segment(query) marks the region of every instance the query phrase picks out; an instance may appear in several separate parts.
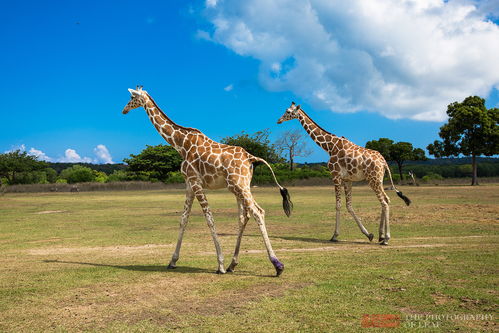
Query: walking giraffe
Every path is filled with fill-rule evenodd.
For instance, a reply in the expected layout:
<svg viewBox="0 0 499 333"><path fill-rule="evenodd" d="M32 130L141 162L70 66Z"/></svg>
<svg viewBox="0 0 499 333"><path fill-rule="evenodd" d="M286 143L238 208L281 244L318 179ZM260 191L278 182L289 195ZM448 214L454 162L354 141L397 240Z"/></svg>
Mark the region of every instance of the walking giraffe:
<svg viewBox="0 0 499 333"><path fill-rule="evenodd" d="M183 159L181 166L181 171L186 181L186 196L184 210L181 219L177 244L168 268L175 268L179 255L184 232L188 221L194 197L199 201L214 242L218 261L218 268L217 273L224 274L224 258L215 228L214 221L204 190L205 188L214 189L226 187L236 196L239 212L239 229L232 262L226 271L233 272L237 264L242 235L251 214L254 217L260 229L270 260L275 267L277 277L283 272L284 266L277 258L272 248L265 225L264 210L257 204L252 195L250 187L253 171L252 163L261 162L268 166L280 191L283 198L283 206L285 213L289 218L292 206L287 190L279 184L271 167L265 160L251 155L242 148L218 143L210 139L197 129L180 126L173 122L157 105L148 93L137 86L136 90L130 89L131 99L122 111L124 115L131 110L140 107L145 109L152 123L161 136L180 153Z"/></svg>
<svg viewBox="0 0 499 333"><path fill-rule="evenodd" d="M379 242L383 245L387 245L390 238L389 207L390 200L383 188L383 179L386 169L390 178L391 183L398 196L408 205L411 203L410 199L397 190L393 183L390 170L383 156L377 151L358 146L343 137L339 137L324 130L309 117L300 106L293 102L278 121L278 123L297 118L306 131L314 141L330 155L328 165L335 189L336 199L336 225L331 241L336 242L339 234L341 199L341 185L345 191L347 209L354 219L363 234L372 242L374 235L369 233L355 213L352 207L352 200L351 196L352 182L366 180L376 195L381 204L382 209L379 230Z"/></svg>

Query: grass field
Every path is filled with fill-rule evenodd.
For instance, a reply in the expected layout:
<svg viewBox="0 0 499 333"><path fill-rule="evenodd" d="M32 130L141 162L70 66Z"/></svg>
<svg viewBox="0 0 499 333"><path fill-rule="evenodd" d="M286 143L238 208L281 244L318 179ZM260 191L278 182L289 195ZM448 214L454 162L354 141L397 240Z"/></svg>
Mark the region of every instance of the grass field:
<svg viewBox="0 0 499 333"><path fill-rule="evenodd" d="M234 274L216 275L216 260L213 243L199 206L195 203L176 270L165 270L176 242L184 195L183 190L120 192L99 192L32 194L6 194L0 198L0 331L193 331L267 332L308 331L353 332L362 331L361 322L364 314L392 314L400 316L400 326L391 331L419 331L425 326L435 331L497 331L499 267L499 185L475 186L410 187L402 189L414 202L409 208L390 190L392 239L387 247L367 242L346 210L342 214L341 243L330 243L335 215L332 187L293 187L289 189L295 206L292 218L286 218L280 206L280 196L276 188L254 188L255 197L267 213L266 220L273 247L286 268L282 276L276 279L274 268L268 260L261 236L254 220L250 220L243 239L239 265ZM224 251L226 267L230 262L237 231L237 209L233 196L225 191L211 191L208 195ZM373 193L366 187L354 187L354 208L370 232L377 234L380 209Z"/></svg>

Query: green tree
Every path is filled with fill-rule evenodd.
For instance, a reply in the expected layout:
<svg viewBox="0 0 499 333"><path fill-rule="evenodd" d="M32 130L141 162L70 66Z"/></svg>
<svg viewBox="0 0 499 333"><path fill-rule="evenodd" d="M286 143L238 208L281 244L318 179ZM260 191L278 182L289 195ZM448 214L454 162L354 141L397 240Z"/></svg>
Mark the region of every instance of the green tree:
<svg viewBox="0 0 499 333"><path fill-rule="evenodd" d="M437 140L427 146L429 153L437 158L462 155L472 157L472 181L471 185L478 185L477 172L477 164L476 157L483 155L488 156L494 155L499 153L499 108L486 109L485 104L485 100L477 96L470 96L460 103L456 102L449 104L447 110L448 122L440 128L439 136L442 140Z"/></svg>
<svg viewBox="0 0 499 333"><path fill-rule="evenodd" d="M73 184L71 183L92 182L96 180L96 176L93 170L87 167L79 165L75 165L71 167L63 170L60 175L60 179L65 179L68 183Z"/></svg>
<svg viewBox="0 0 499 333"><path fill-rule="evenodd" d="M9 184L18 184L18 176L23 174L40 170L46 168L46 163L37 159L37 157L28 154L27 152L19 150L8 152L9 153L0 154L0 178L6 178Z"/></svg>
<svg viewBox="0 0 499 333"><path fill-rule="evenodd" d="M387 161L392 161L396 162L398 168L400 179L403 180L403 166L404 162L408 161L425 160L427 159L424 152L421 148L414 148L412 144L408 142L400 142L394 143L394 141L390 139L386 138L381 138L378 140L374 140L366 142L366 148L376 150L380 152Z"/></svg>
<svg viewBox="0 0 499 333"><path fill-rule="evenodd" d="M57 173L54 169L49 167L50 168L46 168L45 170L47 181L50 183L55 183L57 179Z"/></svg>
<svg viewBox="0 0 499 333"><path fill-rule="evenodd" d="M264 159L270 163L280 163L286 160L281 157L274 144L271 144L269 138L270 132L267 128L265 130L257 132L251 135L248 134L243 131L241 134L237 134L233 136L225 137L220 142L228 145L239 146L245 149L249 153L253 155Z"/></svg>
<svg viewBox="0 0 499 333"><path fill-rule="evenodd" d="M147 145L145 149L140 154L136 155L131 154L129 159L124 159L124 162L128 164L129 170L138 173L145 172L149 174L151 178L154 178L164 182L167 180L170 172L179 171L182 160L182 158L178 152L172 147L168 145L161 145L153 146Z"/></svg>

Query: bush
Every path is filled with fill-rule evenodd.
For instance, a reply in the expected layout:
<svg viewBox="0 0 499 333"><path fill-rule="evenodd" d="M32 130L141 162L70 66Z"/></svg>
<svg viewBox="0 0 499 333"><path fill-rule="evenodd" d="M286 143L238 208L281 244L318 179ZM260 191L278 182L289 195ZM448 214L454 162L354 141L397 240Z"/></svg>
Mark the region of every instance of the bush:
<svg viewBox="0 0 499 333"><path fill-rule="evenodd" d="M422 177L422 180L426 182L434 180L442 180L445 178L441 175L436 173L428 173L428 174Z"/></svg>
<svg viewBox="0 0 499 333"><path fill-rule="evenodd" d="M177 172L170 172L165 182L166 183L170 184L177 183L184 183L185 181L185 180L181 172L179 171L175 171Z"/></svg>
<svg viewBox="0 0 499 333"><path fill-rule="evenodd" d="M60 178L65 179L69 184L84 182L91 182L95 181L96 177L92 169L78 165L74 165L73 167L63 170L60 175Z"/></svg>
<svg viewBox="0 0 499 333"><path fill-rule="evenodd" d="M107 182L108 177L104 172L93 170L93 172L95 176L95 181L100 183L104 183Z"/></svg>

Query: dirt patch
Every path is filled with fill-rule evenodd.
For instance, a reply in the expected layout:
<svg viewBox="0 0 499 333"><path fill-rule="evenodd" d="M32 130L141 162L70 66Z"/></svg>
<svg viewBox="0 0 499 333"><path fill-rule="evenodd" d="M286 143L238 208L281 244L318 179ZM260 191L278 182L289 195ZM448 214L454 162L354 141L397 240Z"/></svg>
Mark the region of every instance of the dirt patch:
<svg viewBox="0 0 499 333"><path fill-rule="evenodd" d="M438 305L443 305L449 303L453 301L453 298L449 296L439 293L435 293L430 296L432 297L435 304Z"/></svg>
<svg viewBox="0 0 499 333"><path fill-rule="evenodd" d="M360 245L360 241L359 244L346 244L338 246L319 247L311 248L288 248L280 249L276 250L277 253L290 252L326 252L333 251L335 252L348 250L346 251L357 250L378 250L387 249L412 248L426 248L441 247L452 246L452 244L421 244L403 245L399 245L384 247L378 246L374 244L366 243L364 245ZM244 250L243 252L247 254L254 254L267 253L267 251L262 249L254 249L250 250ZM203 251L198 254L205 255L215 255L215 251ZM462 245L458 244L460 248Z"/></svg>
<svg viewBox="0 0 499 333"><path fill-rule="evenodd" d="M59 326L72 330L98 329L108 327L111 322L122 322L133 324L146 320L168 328L181 328L182 317L188 315L221 315L228 312L233 313L243 313L250 303L260 301L268 297L274 298L284 295L287 290L302 288L307 284L299 283L285 283L278 280L270 282L265 282L243 287L239 289L220 292L216 290L207 294L202 290L212 282L219 283L219 277L209 273L187 279L181 274L171 274L167 277L157 275L156 279L145 282L129 283L125 286L121 285L94 286L74 290L71 294L50 305L53 310L50 316L51 326L55 328Z"/></svg>
<svg viewBox="0 0 499 333"><path fill-rule="evenodd" d="M36 214L48 214L61 213L68 212L64 210L47 210L45 211L41 211L33 213Z"/></svg>

